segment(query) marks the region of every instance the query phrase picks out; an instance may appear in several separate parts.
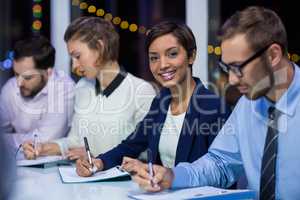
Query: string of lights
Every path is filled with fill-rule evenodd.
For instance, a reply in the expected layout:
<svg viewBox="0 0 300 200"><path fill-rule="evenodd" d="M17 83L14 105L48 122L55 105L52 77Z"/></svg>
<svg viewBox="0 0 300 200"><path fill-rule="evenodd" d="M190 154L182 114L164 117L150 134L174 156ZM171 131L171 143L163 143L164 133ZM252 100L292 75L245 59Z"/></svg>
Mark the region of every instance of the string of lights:
<svg viewBox="0 0 300 200"><path fill-rule="evenodd" d="M110 13L106 13L102 8L98 8L94 5L86 3L88 2L77 0L72 0L72 4L73 6L77 6L82 10L86 10L87 8L88 13L95 14L96 16L103 17L107 20L112 21L113 25L118 25L123 29L129 29L129 31L134 32L138 31L142 34L146 34L147 30L148 29L144 26L140 26L134 23L130 24L126 20L122 20L119 16L113 17L114 16ZM221 56L221 50L220 46L214 46L209 44L207 50L209 55ZM298 54L294 53L289 53L288 55L290 60L294 62L296 62L300 61L300 57Z"/></svg>
<svg viewBox="0 0 300 200"><path fill-rule="evenodd" d="M215 47L212 45L208 45L208 50L207 48L208 54L210 54L220 56L221 54L221 50L220 46L215 46ZM298 54L294 53L288 53L288 56L291 61L296 63L300 61L300 56Z"/></svg>
<svg viewBox="0 0 300 200"><path fill-rule="evenodd" d="M135 23L130 23L126 20L121 19L119 16L115 16L115 17L110 13L109 12L105 12L105 10L101 8L97 8L95 5L91 5L84 1L76 0L72 0L72 5L74 6L78 6L80 10L87 10L88 13L93 14L94 14L99 17L102 17L107 20L112 22L115 26L120 26L120 28L124 30L128 30L131 32L138 32L141 34L146 34L147 29L146 28L146 27L142 25L138 25Z"/></svg>
<svg viewBox="0 0 300 200"><path fill-rule="evenodd" d="M42 0L33 0L32 13L33 18L32 21L32 32L35 33L39 33L42 27L42 20L41 22L42 16L42 8L41 4ZM13 64L13 62L14 52L10 50L10 51L7 52L4 60L0 60L0 69L4 71L4 70L8 70L12 68Z"/></svg>
<svg viewBox="0 0 300 200"><path fill-rule="evenodd" d="M82 10L87 10L88 13L93 14L99 17L102 17L107 20L111 21L116 26L120 26L120 28L124 30L128 30L131 32L138 32L141 34L147 34L147 28L142 25L138 25L135 23L130 23L126 20L124 20L118 16L114 16L110 13L101 8L97 8L95 5L89 4L87 2L79 0L72 0L72 5L77 6ZM43 0L33 0L33 5L32 10L33 14L32 29L33 33L39 33L42 28L42 6L41 4ZM6 56L4 60L0 61L0 70L6 70L12 67L13 56L13 52L9 51ZM221 50L220 46L208 45L207 51L209 55L220 56L221 54ZM296 63L300 61L300 56L295 53L288 53L289 59Z"/></svg>
<svg viewBox="0 0 300 200"><path fill-rule="evenodd" d="M41 4L42 0L33 0L33 5L32 9L33 15L32 27L32 31L35 33L39 33L42 27L42 6Z"/></svg>

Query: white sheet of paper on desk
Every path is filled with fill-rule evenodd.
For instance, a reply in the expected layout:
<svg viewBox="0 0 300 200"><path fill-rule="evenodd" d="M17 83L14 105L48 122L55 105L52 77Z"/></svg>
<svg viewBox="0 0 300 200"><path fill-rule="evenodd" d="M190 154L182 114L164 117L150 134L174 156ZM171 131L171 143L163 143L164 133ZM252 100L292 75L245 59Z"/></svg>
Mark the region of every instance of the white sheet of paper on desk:
<svg viewBox="0 0 300 200"><path fill-rule="evenodd" d="M140 192L131 192L128 196L135 199L147 200L149 199L153 200L172 199L205 199L209 200L210 199L220 199L224 200L228 199L232 200L239 199L251 199L255 198L255 192L251 190L230 190L218 188L207 186L203 187L199 187L183 189L175 190L168 190L161 192L156 193Z"/></svg>
<svg viewBox="0 0 300 200"><path fill-rule="evenodd" d="M89 177L81 177L77 175L75 167L71 167L67 166L69 167L59 167L59 171L63 182L68 183L75 183L86 182L101 181L115 178L127 176L129 175L127 172L121 171L116 167L109 169L105 171L101 171L94 174L93 176Z"/></svg>
<svg viewBox="0 0 300 200"><path fill-rule="evenodd" d="M17 166L31 166L44 164L60 161L65 159L61 156L41 156L36 159L32 160L23 159L17 160Z"/></svg>

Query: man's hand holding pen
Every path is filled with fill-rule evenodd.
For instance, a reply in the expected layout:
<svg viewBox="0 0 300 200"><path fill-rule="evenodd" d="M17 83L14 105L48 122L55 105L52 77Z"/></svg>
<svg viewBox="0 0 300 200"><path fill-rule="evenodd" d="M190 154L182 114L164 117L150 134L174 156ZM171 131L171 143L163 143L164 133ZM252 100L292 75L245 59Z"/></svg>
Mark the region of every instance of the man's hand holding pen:
<svg viewBox="0 0 300 200"><path fill-rule="evenodd" d="M34 135L34 137L33 141L29 141L25 142L22 144L22 148L24 153L25 158L28 159L35 159L39 156L42 151L42 145L38 143L37 135Z"/></svg>

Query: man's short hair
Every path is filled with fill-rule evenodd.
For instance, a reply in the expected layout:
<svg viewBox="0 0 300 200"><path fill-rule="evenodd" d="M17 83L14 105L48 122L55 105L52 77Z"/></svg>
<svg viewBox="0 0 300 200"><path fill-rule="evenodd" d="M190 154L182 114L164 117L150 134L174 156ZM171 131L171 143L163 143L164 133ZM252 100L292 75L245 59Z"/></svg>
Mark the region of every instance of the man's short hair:
<svg viewBox="0 0 300 200"><path fill-rule="evenodd" d="M249 43L250 47L255 51L264 47L272 43L276 43L280 45L284 54L287 55L287 50L288 46L286 30L279 16L273 11L269 9L257 6L250 6L243 10L237 12L230 17L224 24L221 29L219 33L219 40L223 41L231 38L238 34L245 34L246 38Z"/></svg>
<svg viewBox="0 0 300 200"><path fill-rule="evenodd" d="M14 60L18 61L20 59L27 57L33 57L34 64L36 69L44 69L53 68L55 61L55 49L47 38L43 37L45 36L37 35L39 36L34 36L21 40L17 42L16 43L14 47Z"/></svg>

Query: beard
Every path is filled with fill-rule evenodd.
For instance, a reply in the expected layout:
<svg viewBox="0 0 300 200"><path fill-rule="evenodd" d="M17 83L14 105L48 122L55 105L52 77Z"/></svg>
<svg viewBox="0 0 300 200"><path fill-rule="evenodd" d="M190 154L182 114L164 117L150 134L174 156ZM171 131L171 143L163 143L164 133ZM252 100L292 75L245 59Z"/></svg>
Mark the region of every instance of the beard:
<svg viewBox="0 0 300 200"><path fill-rule="evenodd" d="M44 77L45 76L41 76L41 80L39 84L34 88L33 89L29 89L22 87L20 88L20 92L22 96L28 98L32 98L36 96L45 86L47 82L46 81Z"/></svg>
<svg viewBox="0 0 300 200"><path fill-rule="evenodd" d="M274 75L270 64L267 59L263 59L262 63L263 65L264 66L260 66L264 69L264 72L262 73L266 74L266 76L257 82L250 90L247 94L245 94L246 97L251 100L255 100L263 96L266 96L269 91L273 88L274 84Z"/></svg>
<svg viewBox="0 0 300 200"><path fill-rule="evenodd" d="M260 97L264 96L269 92L272 87L270 86L271 87L267 87L258 91L251 90L249 93L245 94L246 97L251 100L255 100L260 98Z"/></svg>

